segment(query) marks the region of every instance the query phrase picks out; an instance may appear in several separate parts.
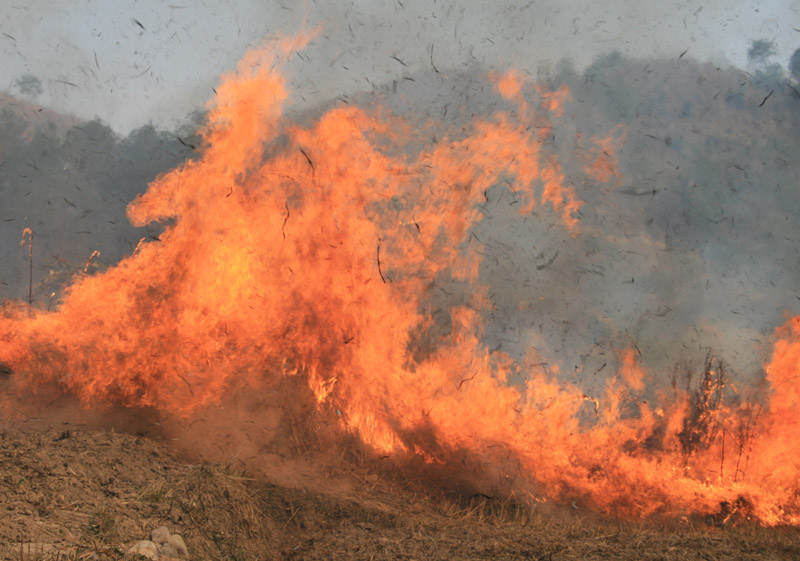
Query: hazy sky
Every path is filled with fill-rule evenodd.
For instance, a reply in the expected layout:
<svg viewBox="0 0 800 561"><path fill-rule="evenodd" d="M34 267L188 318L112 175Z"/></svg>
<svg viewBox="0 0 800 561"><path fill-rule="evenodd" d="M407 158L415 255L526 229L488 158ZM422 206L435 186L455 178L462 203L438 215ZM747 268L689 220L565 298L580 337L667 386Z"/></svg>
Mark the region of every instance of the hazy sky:
<svg viewBox="0 0 800 561"><path fill-rule="evenodd" d="M322 25L321 35L290 66L297 103L321 103L341 93L364 90L434 64L444 72L473 64L489 67L515 66L535 74L563 57L571 58L580 69L598 55L616 49L629 56L675 58L688 49L684 56L747 67L749 42L757 38L774 42L776 53L770 60L786 67L790 54L800 46L800 3L793 0L667 0L658 2L577 0L424 1L320 0L307 2L244 0L233 3L197 2L191 0L114 2L90 0L0 0L0 89L20 96L19 78L29 74L41 79L41 93L27 93L28 98L60 111L69 111L87 119L97 116L121 133L149 122L170 129L209 98L221 72L233 68L243 53L269 36Z"/></svg>

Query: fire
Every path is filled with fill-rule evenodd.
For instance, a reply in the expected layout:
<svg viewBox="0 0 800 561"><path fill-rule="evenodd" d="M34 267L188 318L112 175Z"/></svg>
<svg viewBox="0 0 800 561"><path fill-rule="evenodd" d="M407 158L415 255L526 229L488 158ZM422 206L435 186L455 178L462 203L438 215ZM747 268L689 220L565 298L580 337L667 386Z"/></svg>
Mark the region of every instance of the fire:
<svg viewBox="0 0 800 561"><path fill-rule="evenodd" d="M12 367L20 389L56 384L91 405L114 402L188 416L235 385L248 384L257 392L265 376L301 375L322 405L339 410L342 424L382 454L417 454L432 463L445 463L461 450L493 461L513 457L537 500L576 501L602 513L630 516L741 512L766 524L800 524L798 482L800 322L782 329L766 371L772 391L763 407L731 398L718 364L712 359L697 393L658 389L652 403L645 398L648 378L633 351L624 351L621 370L608 383L604 396L587 396L548 373L526 371L524 388L508 382L522 368L501 352L492 352L481 343L482 313L491 303L478 277L482 251L469 231L482 217L479 208L489 188L505 181L521 199L520 213L547 208L573 233L579 228L580 199L544 145L550 119L561 118L568 90L538 91L513 71L494 80L508 108L429 141L397 116L375 116L355 107L333 108L307 128L287 121L280 112L289 92L274 63L303 41L247 53L236 74L226 75L211 105L203 155L158 178L127 210L133 224L167 221L161 240L140 243L135 253L104 273L76 278L55 313L7 307L0 324L0 361ZM449 330L435 337L424 295L441 275L470 286L472 300L449 310ZM586 174L605 182L616 176L613 136L592 140ZM528 106L523 90L539 100L537 107Z"/></svg>

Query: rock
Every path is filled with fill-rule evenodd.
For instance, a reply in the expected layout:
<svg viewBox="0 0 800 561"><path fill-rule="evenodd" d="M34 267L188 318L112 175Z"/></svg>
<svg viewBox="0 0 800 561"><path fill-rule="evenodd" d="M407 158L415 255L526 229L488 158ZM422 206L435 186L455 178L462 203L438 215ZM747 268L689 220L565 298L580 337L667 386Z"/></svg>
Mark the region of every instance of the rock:
<svg viewBox="0 0 800 561"><path fill-rule="evenodd" d="M175 547L181 557L185 558L189 558L188 549L183 539L180 535L176 534L171 534L169 543Z"/></svg>
<svg viewBox="0 0 800 561"><path fill-rule="evenodd" d="M176 547L170 543L164 543L159 547L159 552L162 557L178 557L179 553Z"/></svg>
<svg viewBox="0 0 800 561"><path fill-rule="evenodd" d="M182 537L177 534L170 534L168 527L162 526L155 529L151 532L151 541L142 541L137 543L128 550L128 554L134 554L143 555L155 561L167 561L171 560L184 561L189 558L188 550Z"/></svg>
<svg viewBox="0 0 800 561"><path fill-rule="evenodd" d="M152 531L151 536L152 541L157 544L164 544L169 542L170 538L170 534L169 529L165 526L161 526Z"/></svg>
<svg viewBox="0 0 800 561"><path fill-rule="evenodd" d="M157 545L153 541L144 540L137 542L127 550L126 555L140 555L155 561L159 558L159 550Z"/></svg>

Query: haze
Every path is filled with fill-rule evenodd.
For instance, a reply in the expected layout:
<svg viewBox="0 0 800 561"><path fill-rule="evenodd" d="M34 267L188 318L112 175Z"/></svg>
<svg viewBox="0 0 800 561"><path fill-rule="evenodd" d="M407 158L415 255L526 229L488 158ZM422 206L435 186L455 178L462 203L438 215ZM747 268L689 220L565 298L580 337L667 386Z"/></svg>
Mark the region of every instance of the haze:
<svg viewBox="0 0 800 561"><path fill-rule="evenodd" d="M311 106L347 93L370 91L378 85L434 65L446 71L459 71L474 65L499 68L514 66L536 76L566 57L581 71L596 57L618 49L625 56L677 58L681 56L747 69L750 42L764 39L774 46L769 60L786 67L793 51L800 45L800 4L786 0L636 1L598 2L590 0L533 0L485 2L354 1L344 2L325 0L306 2L251 0L225 4L175 0L169 4L153 1L126 3L67 0L1 1L0 6L0 89L88 120L97 117L122 135L149 122L160 128L172 129L210 98L221 73L232 68L249 46L260 44L266 37L321 26L320 36L291 65L296 106ZM25 76L38 79L42 87L25 87Z"/></svg>

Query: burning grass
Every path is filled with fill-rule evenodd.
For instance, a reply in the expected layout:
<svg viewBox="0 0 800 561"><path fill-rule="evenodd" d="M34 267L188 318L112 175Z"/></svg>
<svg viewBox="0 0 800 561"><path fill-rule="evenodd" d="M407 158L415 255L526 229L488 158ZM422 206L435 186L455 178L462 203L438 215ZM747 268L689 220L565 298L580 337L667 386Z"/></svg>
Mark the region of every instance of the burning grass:
<svg viewBox="0 0 800 561"><path fill-rule="evenodd" d="M363 521L365 515L349 513L345 496L325 489L332 482L293 457L307 449L323 454L349 437L363 447L365 457L380 456L466 497L517 497L533 514L553 503L629 520L710 516L717 525L753 518L768 526L800 525L797 464L800 325L795 319L777 333L773 355L763 368L771 390L754 400L733 391L720 364L710 359L697 387L660 387L642 367L634 350L614 349L620 360L595 395L589 395L555 369L529 369L498 347L490 350L481 337L493 303L480 271L486 248L474 229L487 216L488 192L501 186L520 216L531 217L534 207L568 235L579 236L582 202L575 185L617 181L615 144L624 134L576 142L587 162L578 181L569 181L548 140L570 94L567 87L545 89L511 72L496 78L498 110L461 126L424 122L421 136L410 120L353 106L335 107L304 128L282 115L287 83L274 64L298 45L289 40L279 48L248 52L235 75L225 75L211 106L199 156L160 176L127 208L132 224L168 223L159 239L143 240L132 255L99 274L77 276L57 309L49 312L8 303L0 316L0 360L14 371L3 405L14 411L23 396L72 395L89 408L120 407L153 411L197 436L188 446L216 447L235 432L235 456L249 472L288 482L338 501L323 518ZM241 534L215 534L214 547L229 556L252 536L272 535L271 526L245 528ZM201 491L197 487L178 495L157 479L139 500L175 505ZM463 294L442 305L428 296L438 284L457 285ZM101 509L89 525L99 537L120 538ZM480 521L506 518L501 511L482 503L463 506ZM184 503L181 516L203 516L210 503ZM251 504L253 520L271 521L264 504ZM527 276L553 266L559 252L538 264ZM451 527L437 519L424 538ZM532 345L524 361L535 364L537 351ZM406 526L390 529L408 542ZM319 524L326 536L338 528Z"/></svg>

